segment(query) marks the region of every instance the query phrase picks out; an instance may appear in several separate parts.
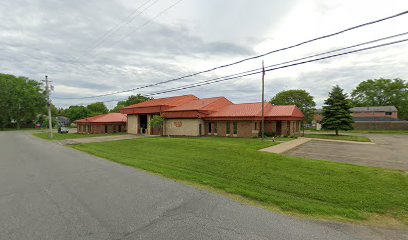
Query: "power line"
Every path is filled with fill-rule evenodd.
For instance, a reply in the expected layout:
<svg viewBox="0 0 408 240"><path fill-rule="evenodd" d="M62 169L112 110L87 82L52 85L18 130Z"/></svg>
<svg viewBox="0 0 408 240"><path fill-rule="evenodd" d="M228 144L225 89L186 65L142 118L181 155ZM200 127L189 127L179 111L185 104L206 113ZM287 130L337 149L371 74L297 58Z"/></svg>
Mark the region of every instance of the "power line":
<svg viewBox="0 0 408 240"><path fill-rule="evenodd" d="M172 8L174 7L182 1L184 0L179 0L174 3L157 14L154 17L147 20L142 24L129 33L112 44L108 47L111 47L115 45L121 41L129 36L129 34L131 34L136 31L142 28L150 23Z"/></svg>
<svg viewBox="0 0 408 240"><path fill-rule="evenodd" d="M227 64L201 71L191 74L176 78L156 83L130 89L110 93L91 96L83 97L61 98L59 99L81 99L94 98L113 95L129 92L149 87L151 87L167 83L172 82L186 78L209 72L219 69L224 68L244 62L262 57L278 52L301 46L302 45L313 42L319 40L335 36L346 32L377 23L394 18L404 15L408 13L408 10L400 13L390 16L372 21L361 24L351 27L329 34L318 37L292 45L255 56L247 58L228 64ZM177 2L168 8L170 8L183 0L180 0Z"/></svg>
<svg viewBox="0 0 408 240"><path fill-rule="evenodd" d="M99 38L94 45L86 50L91 52L100 46L111 36L118 31L121 27L131 23L135 18L139 16L152 6L160 0L147 0L138 7L136 8L134 12L129 15L124 19L106 32ZM148 6L144 9L140 11L138 10L142 9L146 4L153 1L153 3Z"/></svg>
<svg viewBox="0 0 408 240"><path fill-rule="evenodd" d="M408 32L403 32L405 33L401 33L381 38L361 43L350 46L337 49L317 54L300 58L283 62L267 66L267 68L269 68L279 66L286 64L295 62L307 59L324 55L349 49L365 45L385 40L406 35L408 34ZM256 72L253 74L257 74L261 72L262 68L256 68L258 69L254 69L226 76L216 78L199 82L193 83L185 86L195 85L196 84L208 82L221 79L233 77L242 75L243 74L251 73Z"/></svg>
<svg viewBox="0 0 408 240"><path fill-rule="evenodd" d="M395 42L390 42L373 46L354 50L342 53L331 55L324 57L319 58L305 61L286 65L279 67L271 68L264 70L267 72L285 68L291 67L308 63L327 59L349 54L368 50L377 48L391 45L408 41L408 39L402 39L404 40L393 41ZM167 90L146 94L143 95L147 96L151 96L165 93L183 90L191 88L198 87L215 83L231 80L244 77L253 75L261 73L263 71L257 71L257 72L245 74L243 75L227 78L217 80L209 82L206 82L199 84L187 86L183 86L175 89Z"/></svg>
<svg viewBox="0 0 408 240"><path fill-rule="evenodd" d="M248 73L237 75L239 74L234 74L235 76L232 75L209 80L199 83L182 86L175 88L144 94L144 96L151 96L183 90L212 84L250 76L264 72L261 67L261 70L257 69L246 71ZM395 41L376 45L368 47L358 49L336 54L304 61L285 65L284 66L276 67L278 65L282 65L283 63L271 65L266 67L265 72L273 71L294 66L301 65L308 63L337 57L363 51L392 45L408 41L408 39L403 39L401 40ZM126 99L113 99L104 101L102 102L111 102L124 100ZM315 56L320 55L327 54L325 53L315 55ZM287 61L289 62L293 62L298 60ZM341 48L346 49L351 47ZM328 51L333 52L338 50ZM360 43L356 45L361 45Z"/></svg>

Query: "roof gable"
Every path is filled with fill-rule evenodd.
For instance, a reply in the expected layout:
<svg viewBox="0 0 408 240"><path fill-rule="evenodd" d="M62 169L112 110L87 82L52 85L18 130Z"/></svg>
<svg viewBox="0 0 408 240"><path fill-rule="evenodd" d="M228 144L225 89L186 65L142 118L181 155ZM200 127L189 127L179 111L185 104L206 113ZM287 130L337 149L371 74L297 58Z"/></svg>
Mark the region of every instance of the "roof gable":
<svg viewBox="0 0 408 240"><path fill-rule="evenodd" d="M199 110L208 111L216 111L227 105L229 105L233 104L233 103L224 97L215 97L213 98L207 98L194 100L184 104L177 107L169 108L171 109L166 110L166 112L183 111L195 111Z"/></svg>
<svg viewBox="0 0 408 240"><path fill-rule="evenodd" d="M179 96L164 98L155 99L148 101L128 106L122 109L140 108L143 107L147 107L166 106L173 106L171 107L179 106L188 102L198 99L196 96L192 95L185 95L183 96Z"/></svg>

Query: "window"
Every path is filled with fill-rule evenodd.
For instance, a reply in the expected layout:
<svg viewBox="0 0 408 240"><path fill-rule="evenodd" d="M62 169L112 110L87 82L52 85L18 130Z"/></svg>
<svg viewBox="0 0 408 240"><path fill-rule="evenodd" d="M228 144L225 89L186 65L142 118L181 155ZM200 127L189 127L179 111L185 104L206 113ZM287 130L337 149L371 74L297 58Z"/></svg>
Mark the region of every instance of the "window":
<svg viewBox="0 0 408 240"><path fill-rule="evenodd" d="M226 122L226 134L230 134L230 122Z"/></svg>
<svg viewBox="0 0 408 240"><path fill-rule="evenodd" d="M385 112L385 115L390 116L392 115L392 112Z"/></svg>
<svg viewBox="0 0 408 240"><path fill-rule="evenodd" d="M215 122L214 125L214 134L217 134L218 133L217 130L218 132L217 127L217 122Z"/></svg>
<svg viewBox="0 0 408 240"><path fill-rule="evenodd" d="M235 136L237 134L238 130L238 126L237 122L233 122L234 134Z"/></svg>
<svg viewBox="0 0 408 240"><path fill-rule="evenodd" d="M255 122L254 125L254 130L257 130L257 122Z"/></svg>
<svg viewBox="0 0 408 240"><path fill-rule="evenodd" d="M208 124L208 133L212 134L211 133L212 131L212 125L210 121Z"/></svg>

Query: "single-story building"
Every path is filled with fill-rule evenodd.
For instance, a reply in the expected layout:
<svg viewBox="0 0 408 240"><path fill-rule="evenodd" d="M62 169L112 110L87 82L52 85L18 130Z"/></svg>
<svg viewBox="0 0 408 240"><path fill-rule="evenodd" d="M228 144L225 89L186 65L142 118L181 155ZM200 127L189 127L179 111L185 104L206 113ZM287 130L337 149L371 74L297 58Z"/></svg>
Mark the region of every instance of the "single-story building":
<svg viewBox="0 0 408 240"><path fill-rule="evenodd" d="M120 110L122 114L127 114L128 120L127 129L128 133L138 134L182 136L208 136L255 137L260 135L262 115L262 103L235 104L224 97L219 97L199 99L197 96L190 95L172 97L157 99L129 106ZM264 111L265 133L269 135L296 135L300 134L300 126L304 116L302 112L294 105L288 106L275 106L270 103L264 102ZM162 129L156 129L149 127L150 118L155 115L159 115L164 117L165 121Z"/></svg>
<svg viewBox="0 0 408 240"><path fill-rule="evenodd" d="M366 107L355 107L350 109L354 121L353 126L355 130L404 130L408 129L408 121L398 119L398 109L394 106L370 106ZM316 109L313 120L312 125L315 129L319 130L322 128L320 123L323 117L322 113L322 109Z"/></svg>
<svg viewBox="0 0 408 240"><path fill-rule="evenodd" d="M349 109L352 113L353 118L374 118L383 119L385 118L398 119L398 111L396 107L394 106L371 106L367 107L356 107Z"/></svg>
<svg viewBox="0 0 408 240"><path fill-rule="evenodd" d="M101 115L74 121L77 125L77 132L80 133L94 134L113 133L117 133L126 132L127 115L120 113L110 113Z"/></svg>

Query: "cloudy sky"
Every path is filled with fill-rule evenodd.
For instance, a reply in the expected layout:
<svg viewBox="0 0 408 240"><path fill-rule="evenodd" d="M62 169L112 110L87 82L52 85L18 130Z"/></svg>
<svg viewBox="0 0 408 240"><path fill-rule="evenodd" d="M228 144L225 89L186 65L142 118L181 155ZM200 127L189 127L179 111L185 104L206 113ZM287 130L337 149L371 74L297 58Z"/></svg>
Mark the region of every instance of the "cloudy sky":
<svg viewBox="0 0 408 240"><path fill-rule="evenodd" d="M55 87L52 96L54 104L61 107L77 104L86 104L97 101L104 101L111 108L120 100L133 93L147 94L261 67L261 60L265 61L266 66L348 46L408 31L408 14L400 17L295 48L197 76L132 92L90 99L62 99L67 98L91 96L134 88L175 78L291 45L326 34L408 10L408 0L252 0L69 0L1 0L0 5L0 72L29 77L39 81L47 74ZM338 84L349 92L361 81L380 77L408 79L408 41L394 45L294 67L268 72L265 81L266 98L270 98L279 91L291 89L305 89L314 96L318 106L322 104L332 86ZM237 103L260 101L260 74L186 90L153 96L157 98L191 93L201 97L224 96ZM387 41L406 39L407 35Z"/></svg>

